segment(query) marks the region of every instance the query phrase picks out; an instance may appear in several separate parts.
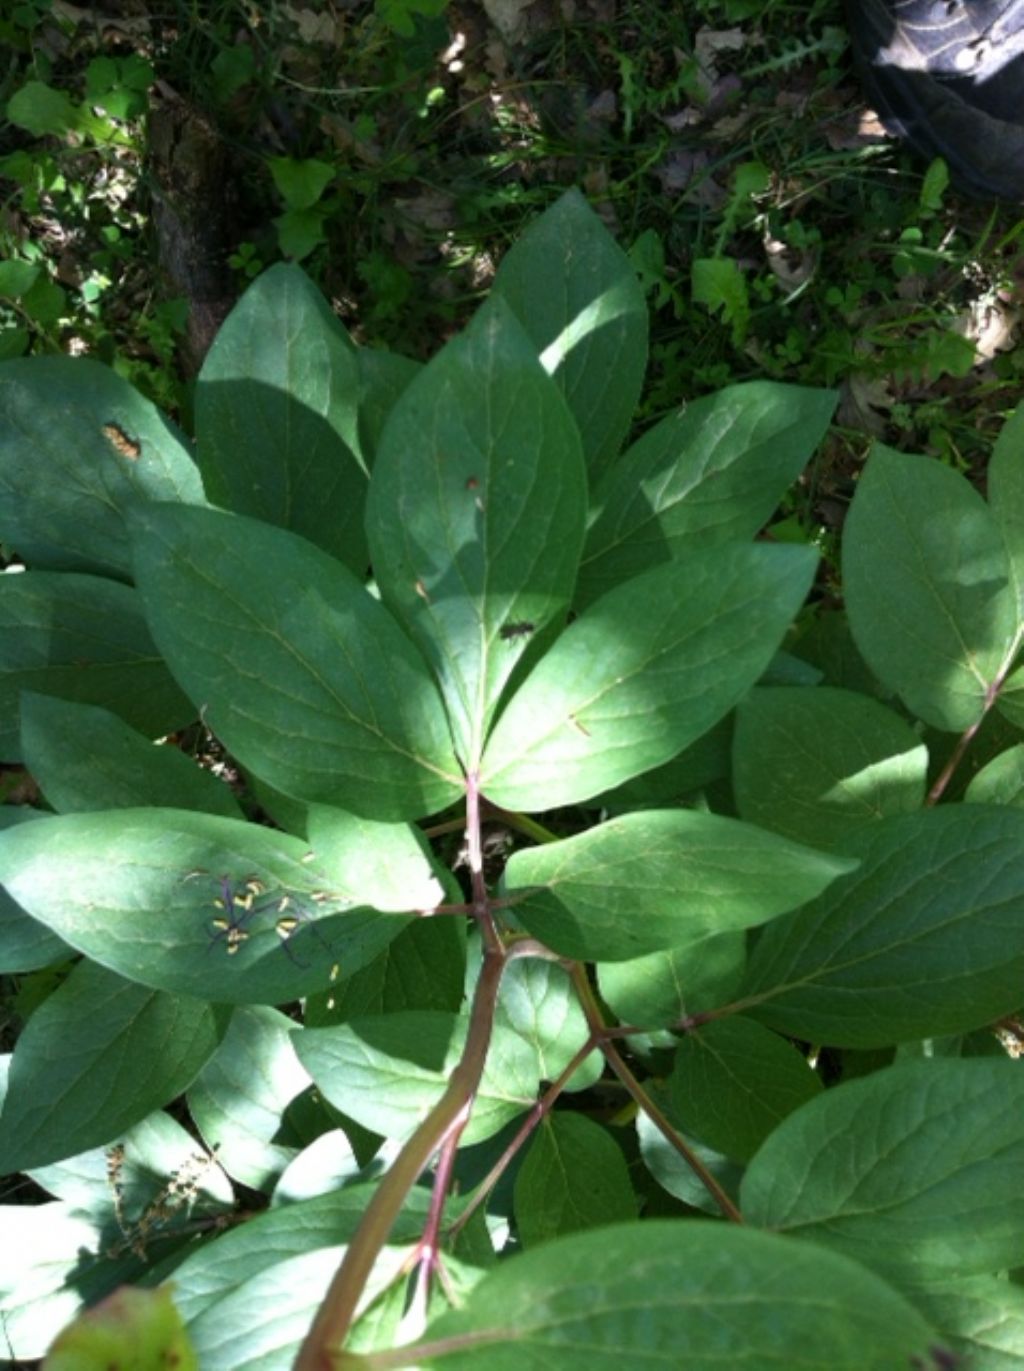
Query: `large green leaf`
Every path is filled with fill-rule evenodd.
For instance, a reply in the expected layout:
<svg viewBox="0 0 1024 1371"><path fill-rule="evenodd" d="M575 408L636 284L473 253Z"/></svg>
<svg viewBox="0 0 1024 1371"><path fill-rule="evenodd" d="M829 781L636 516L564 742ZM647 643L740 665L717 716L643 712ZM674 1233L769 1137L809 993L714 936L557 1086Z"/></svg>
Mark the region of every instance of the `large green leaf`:
<svg viewBox="0 0 1024 1371"><path fill-rule="evenodd" d="M547 959L522 957L512 961L503 973L495 1021L496 1026L509 1028L531 1047L536 1056L536 1071L539 1079L555 1082L589 1038L589 1029L566 967ZM596 1048L576 1069L565 1088L570 1091L585 1089L593 1085L604 1071L604 1057Z"/></svg>
<svg viewBox="0 0 1024 1371"><path fill-rule="evenodd" d="M106 707L140 731L154 738L187 722L196 712L172 678L157 651L143 617L141 600L131 588L107 579L71 573L29 572L0 576L0 760L20 761L19 695L23 689Z"/></svg>
<svg viewBox="0 0 1024 1371"><path fill-rule="evenodd" d="M198 379L195 399L198 458L209 499L220 506L297 532L331 553L358 575L364 574L368 560L363 521L367 481L358 438L359 366L355 349L316 286L298 266L279 262L250 285L217 334Z"/></svg>
<svg viewBox="0 0 1024 1371"><path fill-rule="evenodd" d="M362 1126L386 1137L404 1138L410 1135L441 1096L449 1078L465 1047L467 1019L438 1011L404 1011L355 1019L342 1026L298 1031L295 1035L295 1051L325 1098ZM534 1052L516 1033L498 1028L493 1032L487 1062L470 1120L462 1136L463 1143L482 1142L534 1104L539 1080Z"/></svg>
<svg viewBox="0 0 1024 1371"><path fill-rule="evenodd" d="M588 530L576 598L580 606L631 577L695 549L752 538L772 514L788 486L798 477L825 432L836 401L832 392L763 381L734 385L684 405L645 433L615 464L594 494L594 503L600 512Z"/></svg>
<svg viewBox="0 0 1024 1371"><path fill-rule="evenodd" d="M508 862L504 878L510 890L543 887L515 907L517 919L552 949L568 957L598 961L622 961L680 945L704 934L756 926L817 896L838 876L852 869L851 858L823 854L731 818L680 809L621 815L570 838L516 851Z"/></svg>
<svg viewBox="0 0 1024 1371"><path fill-rule="evenodd" d="M545 1118L536 1131L515 1180L514 1209L518 1238L525 1248L534 1247L563 1234L636 1218L636 1203L624 1154L608 1130L583 1114L556 1111Z"/></svg>
<svg viewBox="0 0 1024 1371"><path fill-rule="evenodd" d="M10 974L35 970L71 958L74 951L48 928L31 917L4 889L0 887L0 973ZM1 806L0 811L0 833L17 824L47 818L46 813L24 806Z"/></svg>
<svg viewBox="0 0 1024 1371"><path fill-rule="evenodd" d="M386 823L369 820L330 806L314 805L309 807L306 828L307 835L327 870L334 872L368 904L381 911L396 912L431 909L445 900L446 896L441 876L435 866L428 842L420 829L408 824Z"/></svg>
<svg viewBox="0 0 1024 1371"><path fill-rule="evenodd" d="M733 791L741 817L792 839L824 847L840 846L850 835L884 815L919 810L925 799L928 752L917 733L899 716L865 695L829 687L802 688L756 688L738 705L733 745Z"/></svg>
<svg viewBox="0 0 1024 1371"><path fill-rule="evenodd" d="M1017 810L969 804L880 819L850 843L848 850L862 859L859 869L837 881L822 897L765 927L752 956L741 996L751 1015L784 1033L813 1042L864 1048L975 1029L1018 1008L1024 974L1024 814Z"/></svg>
<svg viewBox="0 0 1024 1371"><path fill-rule="evenodd" d="M18 1038L11 1064L6 1097L0 1115L0 1172L9 1173L45 1165L119 1139L123 1131L179 1096L217 1047L228 1017L202 1001L155 991L128 981L89 961L82 961L34 1013Z"/></svg>
<svg viewBox="0 0 1024 1371"><path fill-rule="evenodd" d="M441 700L419 654L381 604L337 562L292 533L234 515L166 505L151 508L136 523L136 572L153 633L178 680L202 709L207 723L241 762L278 789L305 800L333 803L371 817L390 820L421 817L450 803L462 789Z"/></svg>
<svg viewBox="0 0 1024 1371"><path fill-rule="evenodd" d="M1024 1366L1024 1288L1014 1281L987 1276L941 1282L907 1292L913 1303L941 1334L950 1347L964 1359L964 1365L975 1371L1021 1371Z"/></svg>
<svg viewBox="0 0 1024 1371"><path fill-rule="evenodd" d="M988 704L990 691L1007 659L1017 627L1016 597L1010 584L1010 566L998 526L982 498L964 477L937 462L876 447L863 472L844 528L843 573L848 617L858 646L877 677L900 695L910 710L926 722L945 731L960 731L979 721Z"/></svg>
<svg viewBox="0 0 1024 1371"><path fill-rule="evenodd" d="M789 1043L752 1020L737 1016L708 1023L685 1036L677 1050L670 1084L675 1116L685 1121L687 1128L715 1149L740 1162L748 1161L771 1131L787 1115L821 1091L821 1081L809 1067L804 1057Z"/></svg>
<svg viewBox="0 0 1024 1371"><path fill-rule="evenodd" d="M404 920L357 907L357 897L329 879L302 841L270 828L211 815L155 808L66 815L0 832L0 880L21 906L75 948L121 976L154 988L225 1003L282 1003L328 986L343 967L350 971L370 962L404 925Z"/></svg>
<svg viewBox="0 0 1024 1371"><path fill-rule="evenodd" d="M61 813L152 805L199 810L240 819L243 815L228 785L197 765L173 745L158 746L107 710L24 691L21 698L21 739L25 764L52 807Z"/></svg>
<svg viewBox="0 0 1024 1371"><path fill-rule="evenodd" d="M256 1214L244 1224L231 1229L188 1256L172 1273L175 1300L187 1325L195 1322L204 1311L216 1306L231 1291L267 1269L294 1256L350 1241L377 1186L364 1184L351 1186L327 1195ZM393 1242L413 1242L420 1236L427 1214L430 1197L428 1190L417 1188L410 1192L397 1218L391 1235Z"/></svg>
<svg viewBox="0 0 1024 1371"><path fill-rule="evenodd" d="M586 479L578 432L559 391L537 360L534 347L506 305L497 297L427 365L399 399L384 430L373 473L367 521L375 575L386 601L408 626L441 680L459 756L468 770L476 767L486 730L503 687L536 631L564 620L575 579L586 514Z"/></svg>
<svg viewBox="0 0 1024 1371"><path fill-rule="evenodd" d="M578 425L590 471L595 478L613 461L630 425L641 387L646 363L648 322L644 297L632 265L577 190L568 191L530 227L504 255L491 290L510 306L528 333L546 369L561 386Z"/></svg>
<svg viewBox="0 0 1024 1371"><path fill-rule="evenodd" d="M457 1012L463 1003L466 963L466 922L457 918L440 917L428 919L415 917L371 963L349 975L342 974L329 991L307 999L305 1021L312 1028L347 1022L355 1017L411 1010L437 1010Z"/></svg>
<svg viewBox="0 0 1024 1371"><path fill-rule="evenodd" d="M944 1274L985 1274L1024 1263L1024 1073L1005 1057L927 1060L900 1064L830 1089L786 1118L751 1161L740 1190L745 1220L759 1227L810 1238L897 1278L916 1280Z"/></svg>
<svg viewBox="0 0 1024 1371"><path fill-rule="evenodd" d="M286 1015L268 1006L249 1006L235 1010L226 1036L191 1085L188 1095L188 1108L207 1146L216 1149L218 1160L231 1177L254 1189L269 1191L284 1168L300 1149L296 1143L283 1140L282 1118L290 1103L310 1085L310 1078L295 1055L291 1033L295 1025Z"/></svg>
<svg viewBox="0 0 1024 1371"><path fill-rule="evenodd" d="M577 619L530 674L502 713L488 742L481 768L481 787L489 800L511 809L545 810L590 798L663 763L701 736L732 708L764 671L810 586L817 557L809 549L737 543L647 572L601 598Z"/></svg>
<svg viewBox="0 0 1024 1371"><path fill-rule="evenodd" d="M690 1015L725 1004L735 995L745 971L747 938L743 930L705 935L683 945L624 962L605 962L596 967L601 998L623 1024L645 1027L667 1027Z"/></svg>
<svg viewBox="0 0 1024 1371"><path fill-rule="evenodd" d="M1008 556L1019 621L1024 623L1024 405L1020 405L1006 421L995 443L986 471L988 499Z"/></svg>
<svg viewBox="0 0 1024 1371"><path fill-rule="evenodd" d="M793 1243L753 1230L699 1220L651 1221L562 1238L501 1264L474 1289L465 1308L448 1313L429 1326L424 1342L409 1348L407 1365L472 1371L618 1371L642 1357L645 1364L699 1371L748 1366L761 1371L791 1371L800 1366L842 1371L890 1371L902 1367L934 1365L932 1330L904 1299L865 1268L811 1243Z"/></svg>
<svg viewBox="0 0 1024 1371"><path fill-rule="evenodd" d="M128 578L132 562L124 518L127 511L149 500L204 502L199 473L178 430L121 376L93 360L63 357L35 357L6 362L0 369L0 538L34 568L102 572Z"/></svg>

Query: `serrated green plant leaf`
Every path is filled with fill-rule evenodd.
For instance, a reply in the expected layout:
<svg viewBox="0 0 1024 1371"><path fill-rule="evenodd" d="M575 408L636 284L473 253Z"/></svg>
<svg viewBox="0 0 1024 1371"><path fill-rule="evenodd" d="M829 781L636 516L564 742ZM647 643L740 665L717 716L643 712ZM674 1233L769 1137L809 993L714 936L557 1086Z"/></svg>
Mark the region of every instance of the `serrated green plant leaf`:
<svg viewBox="0 0 1024 1371"><path fill-rule="evenodd" d="M118 1139L121 1133L160 1107L173 1101L190 1083L216 1049L229 1017L205 1002L146 989L88 961L82 961L37 1010L19 1036L11 1064L6 1095L0 1115L0 1172L7 1174L49 1164Z"/></svg>
<svg viewBox="0 0 1024 1371"><path fill-rule="evenodd" d="M635 575L703 547L752 538L771 516L783 494L807 464L826 429L836 401L833 392L758 381L734 385L685 405L650 429L622 455L594 493L594 505L600 512L588 529L576 598L580 608Z"/></svg>
<svg viewBox="0 0 1024 1371"><path fill-rule="evenodd" d="M375 574L387 603L408 628L439 676L452 725L456 750L468 771L476 768L487 729L502 690L536 632L549 623L561 624L568 609L584 533L586 478L578 432L556 384L546 374L529 339L499 296L478 313L470 325L429 362L398 400L385 427L374 469L366 518Z"/></svg>
<svg viewBox="0 0 1024 1371"><path fill-rule="evenodd" d="M510 891L541 887L515 907L516 918L547 945L564 956L601 962L628 960L697 940L701 935L757 926L817 896L841 874L852 869L850 857L826 855L727 817L678 809L622 815L568 839L515 851L506 866L505 881Z"/></svg>
<svg viewBox="0 0 1024 1371"><path fill-rule="evenodd" d="M893 1277L913 1282L942 1275L984 1274L1024 1264L1024 1194L1018 1181L1024 1166L1024 1076L1012 1060L971 1058L931 1060L900 1064L830 1089L789 1116L771 1135L749 1165L740 1192L745 1220L759 1227L812 1239Z"/></svg>
<svg viewBox="0 0 1024 1371"><path fill-rule="evenodd" d="M502 258L491 292L508 304L530 336L546 370L557 381L578 424L591 477L595 479L613 461L629 426L642 384L647 356L647 313L643 293L630 261L576 189L567 192L531 225Z"/></svg>
<svg viewBox="0 0 1024 1371"><path fill-rule="evenodd" d="M209 500L220 506L299 533L344 563L357 577L365 574L368 558L362 519L368 481L358 434L358 408L361 386L358 353L312 280L296 265L279 263L254 280L219 330L198 378L195 399L198 461Z"/></svg>
<svg viewBox="0 0 1024 1371"><path fill-rule="evenodd" d="M859 869L841 878L820 898L765 927L752 954L740 1001L746 1012L779 1031L811 1042L865 1048L972 1030L1017 1009L1024 966L1024 869L1019 858L1024 840L1024 816L1015 810L972 805L924 810L916 814L882 819L850 842L847 850L861 859Z"/></svg>
<svg viewBox="0 0 1024 1371"><path fill-rule="evenodd" d="M696 1371L721 1371L722 1366L756 1365L760 1371L794 1371L813 1346L813 1365L836 1371L888 1371L929 1359L936 1337L908 1302L865 1268L811 1243L789 1243L772 1235L722 1224L657 1220L638 1225L619 1225L563 1238L504 1263L478 1284L464 1309L446 1314L430 1326L423 1342L409 1349L408 1365L478 1371L536 1371L557 1365L559 1371L621 1371L623 1360L642 1348L646 1360Z"/></svg>
<svg viewBox="0 0 1024 1371"><path fill-rule="evenodd" d="M514 1210L519 1241L528 1250L563 1234L636 1218L636 1203L624 1154L608 1130L583 1115L557 1111L547 1116L538 1127L515 1180Z"/></svg>
<svg viewBox="0 0 1024 1371"><path fill-rule="evenodd" d="M103 578L71 573L39 572L0 575L0 760L20 761L20 693L27 690L108 708L130 725L152 737L160 736L194 718L195 710L178 687L156 650L144 619L141 598L128 586Z"/></svg>
<svg viewBox="0 0 1024 1371"><path fill-rule="evenodd" d="M66 815L0 832L0 880L19 904L73 947L118 974L146 986L223 1003L283 1003L328 986L340 967L353 970L370 962L405 924L400 918L377 913L356 904L356 897L328 880L303 841L270 828L211 815L155 808Z"/></svg>
<svg viewBox="0 0 1024 1371"><path fill-rule="evenodd" d="M817 557L809 549L741 544L712 549L696 557L655 569L608 593L582 614L528 676L499 718L484 753L479 786L490 801L510 809L541 810L584 800L664 763L704 734L736 704L765 669L810 586Z"/></svg>
<svg viewBox="0 0 1024 1371"><path fill-rule="evenodd" d="M88 358L34 357L7 362L0 369L0 539L17 550L32 569L97 572L128 579L131 573L131 552L124 519L128 511L149 500L168 500L191 504L204 504L201 480L183 435L150 402L113 370Z"/></svg>
<svg viewBox="0 0 1024 1371"><path fill-rule="evenodd" d="M877 677L898 693L908 708L922 720L941 730L959 732L980 721L994 684L1009 662L1019 621L1008 559L993 513L963 476L933 460L909 456L876 445L861 478L843 532L843 574L848 616L857 645Z"/></svg>
<svg viewBox="0 0 1024 1371"><path fill-rule="evenodd" d="M334 804L382 820L417 818L448 805L463 790L441 701L419 654L388 613L342 565L290 532L234 515L167 505L151 508L135 524L137 576L153 633L173 672L203 712L208 725L240 761L273 786L297 798Z"/></svg>
<svg viewBox="0 0 1024 1371"><path fill-rule="evenodd" d="M739 814L745 819L791 839L826 848L840 846L852 834L884 815L919 810L925 801L928 753L923 741L901 717L874 700L853 692L821 686L808 690L783 687L756 688L738 705L733 743L733 788Z"/></svg>
<svg viewBox="0 0 1024 1371"><path fill-rule="evenodd" d="M172 745L159 747L107 710L30 692L21 692L21 738L24 761L51 806L60 813L125 808L148 805L199 810L241 820L243 814L228 785L200 767Z"/></svg>

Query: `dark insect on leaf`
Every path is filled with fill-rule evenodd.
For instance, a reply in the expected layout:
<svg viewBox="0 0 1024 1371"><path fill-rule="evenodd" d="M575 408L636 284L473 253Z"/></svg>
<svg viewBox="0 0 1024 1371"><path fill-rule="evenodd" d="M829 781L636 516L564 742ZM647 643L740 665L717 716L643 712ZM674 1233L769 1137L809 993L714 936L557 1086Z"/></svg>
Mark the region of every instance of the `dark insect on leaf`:
<svg viewBox="0 0 1024 1371"><path fill-rule="evenodd" d="M114 449L122 456L133 461L138 459L141 453L141 444L137 441L130 438L119 425L111 422L104 425L102 431Z"/></svg>
<svg viewBox="0 0 1024 1371"><path fill-rule="evenodd" d="M531 621L519 621L505 624L501 628L499 634L502 640L508 641L527 636L534 632L535 626Z"/></svg>

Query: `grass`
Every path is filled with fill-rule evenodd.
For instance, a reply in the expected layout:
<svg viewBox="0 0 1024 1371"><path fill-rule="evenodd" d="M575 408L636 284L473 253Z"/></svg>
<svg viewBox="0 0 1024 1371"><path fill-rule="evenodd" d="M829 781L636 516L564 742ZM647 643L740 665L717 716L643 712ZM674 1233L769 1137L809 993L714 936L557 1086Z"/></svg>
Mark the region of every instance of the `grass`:
<svg viewBox="0 0 1024 1371"><path fill-rule="evenodd" d="M181 366L185 304L153 289L154 242L145 111L170 90L202 109L229 148L232 289L284 254L300 255L358 338L426 357L463 321L487 286L502 251L534 213L570 183L580 183L631 254L648 290L654 326L645 420L726 383L760 376L841 390L839 420L809 485L780 516L779 536L824 538L839 519L870 440L928 452L980 477L992 433L1019 393L1024 357L1009 331L1023 268L1021 211L963 200L948 187L941 163L928 168L890 141L863 131L866 113L851 71L841 9L833 0L796 4L734 0L658 7L632 0L534 0L504 37L475 3L414 2L386 0L330 9L228 2L202 7L178 3L98 28L86 16L54 18L45 0L16 6L1 35L17 53L0 93L17 114L27 84L40 81L77 110L78 127L52 132L10 125L4 135L0 354L59 349L96 353L188 420L188 379Z"/></svg>

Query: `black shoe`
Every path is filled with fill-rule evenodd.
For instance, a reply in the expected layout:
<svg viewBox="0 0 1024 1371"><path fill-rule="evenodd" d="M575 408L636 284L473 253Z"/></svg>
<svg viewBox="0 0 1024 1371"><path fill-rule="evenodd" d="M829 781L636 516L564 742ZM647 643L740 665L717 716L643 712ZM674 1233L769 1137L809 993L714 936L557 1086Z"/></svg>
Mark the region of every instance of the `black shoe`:
<svg viewBox="0 0 1024 1371"><path fill-rule="evenodd" d="M977 196L1024 202L1024 0L846 0L854 51L866 90L886 125L928 157L943 156L957 185Z"/></svg>

